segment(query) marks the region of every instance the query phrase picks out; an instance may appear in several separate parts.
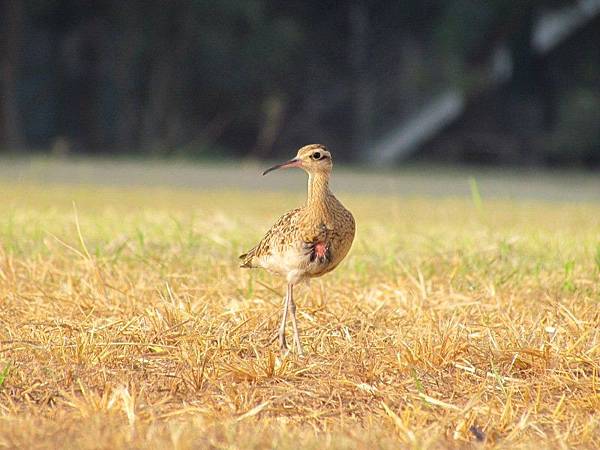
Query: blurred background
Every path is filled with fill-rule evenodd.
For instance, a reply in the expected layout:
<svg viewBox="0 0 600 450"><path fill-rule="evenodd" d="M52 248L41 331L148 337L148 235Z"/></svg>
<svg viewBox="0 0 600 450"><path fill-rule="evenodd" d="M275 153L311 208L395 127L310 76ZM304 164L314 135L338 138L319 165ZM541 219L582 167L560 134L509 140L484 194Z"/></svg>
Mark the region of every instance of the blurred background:
<svg viewBox="0 0 600 450"><path fill-rule="evenodd" d="M220 159L245 157L254 159L287 157L303 144L322 141L333 149L337 160L358 164L391 165L407 161L537 167L574 167L590 169L600 167L600 0L436 0L370 1L168 0L1 0L0 21L0 152L7 154L114 155Z"/></svg>

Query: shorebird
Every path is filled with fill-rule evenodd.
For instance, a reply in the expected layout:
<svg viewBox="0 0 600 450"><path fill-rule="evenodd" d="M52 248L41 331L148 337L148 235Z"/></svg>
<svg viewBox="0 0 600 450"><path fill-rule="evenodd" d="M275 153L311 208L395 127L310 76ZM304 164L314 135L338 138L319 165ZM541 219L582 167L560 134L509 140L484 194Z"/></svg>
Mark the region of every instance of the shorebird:
<svg viewBox="0 0 600 450"><path fill-rule="evenodd" d="M263 176L276 169L287 168L300 168L308 172L308 195L304 205L285 214L275 223L258 244L246 253L240 256L242 268L262 268L285 277L287 281L287 290L284 300L282 317L278 335L280 348L284 355L288 352L285 335L287 318L289 309L293 330L293 339L299 356L303 355L296 318L296 307L293 296L294 285L312 278L321 276L335 269L348 253L355 235L355 222L353 216L331 192L329 188L329 181L333 164L331 154L322 144L310 144L299 149L295 158L265 170Z"/></svg>

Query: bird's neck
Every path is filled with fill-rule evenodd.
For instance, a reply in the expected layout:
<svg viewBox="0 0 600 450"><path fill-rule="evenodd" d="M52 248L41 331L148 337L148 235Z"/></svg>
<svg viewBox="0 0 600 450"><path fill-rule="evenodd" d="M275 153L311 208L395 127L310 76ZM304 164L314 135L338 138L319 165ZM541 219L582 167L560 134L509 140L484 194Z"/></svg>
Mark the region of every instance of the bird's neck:
<svg viewBox="0 0 600 450"><path fill-rule="evenodd" d="M331 194L328 183L329 181L329 174L320 172L315 173L309 173L307 204L309 207L323 205Z"/></svg>

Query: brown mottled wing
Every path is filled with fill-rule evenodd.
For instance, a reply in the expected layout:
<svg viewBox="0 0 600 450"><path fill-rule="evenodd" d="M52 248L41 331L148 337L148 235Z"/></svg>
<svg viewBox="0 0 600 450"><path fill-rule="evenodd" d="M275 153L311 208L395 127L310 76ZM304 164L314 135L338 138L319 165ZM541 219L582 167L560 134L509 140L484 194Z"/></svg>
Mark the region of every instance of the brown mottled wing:
<svg viewBox="0 0 600 450"><path fill-rule="evenodd" d="M331 231L324 222L314 223L308 226L302 227L300 235L302 243L311 263L317 259L316 250L316 244L322 244L328 247L329 245L329 239L328 237ZM328 256L318 259L321 264Z"/></svg>
<svg viewBox="0 0 600 450"><path fill-rule="evenodd" d="M261 257L270 255L273 251L285 246L287 241L294 237L298 231L298 217L302 208L296 208L283 215L267 232L261 241L254 247L246 253L239 256L242 261L240 267L245 268L250 268L259 267L257 259Z"/></svg>
<svg viewBox="0 0 600 450"><path fill-rule="evenodd" d="M309 277L320 276L334 269L344 258L351 247L355 232L355 223L352 214L331 194L328 199L326 213L310 217L314 219L306 223L302 230L302 241L309 257L309 261L306 272ZM317 252L317 247L320 243L320 253Z"/></svg>
<svg viewBox="0 0 600 450"><path fill-rule="evenodd" d="M331 257L330 266L327 271L333 270L347 255L352 245L355 235L356 228L355 221L352 215L349 211L342 207L340 211L337 211L336 227L329 235L331 251Z"/></svg>
<svg viewBox="0 0 600 450"><path fill-rule="evenodd" d="M351 247L355 233L355 222L351 213L339 204L334 209L334 226L328 227L324 241L327 246L327 252L324 258L315 260L315 266L312 271L312 276L320 276L333 270L344 259Z"/></svg>

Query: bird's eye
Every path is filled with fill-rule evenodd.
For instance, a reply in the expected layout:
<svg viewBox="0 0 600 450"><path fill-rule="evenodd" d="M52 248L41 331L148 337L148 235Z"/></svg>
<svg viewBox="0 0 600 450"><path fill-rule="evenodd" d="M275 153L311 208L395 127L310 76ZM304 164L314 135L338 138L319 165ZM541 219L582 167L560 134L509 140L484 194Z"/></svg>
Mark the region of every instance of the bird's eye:
<svg viewBox="0 0 600 450"><path fill-rule="evenodd" d="M321 159L321 153L317 152L314 152L312 156L314 160L318 160Z"/></svg>

